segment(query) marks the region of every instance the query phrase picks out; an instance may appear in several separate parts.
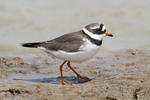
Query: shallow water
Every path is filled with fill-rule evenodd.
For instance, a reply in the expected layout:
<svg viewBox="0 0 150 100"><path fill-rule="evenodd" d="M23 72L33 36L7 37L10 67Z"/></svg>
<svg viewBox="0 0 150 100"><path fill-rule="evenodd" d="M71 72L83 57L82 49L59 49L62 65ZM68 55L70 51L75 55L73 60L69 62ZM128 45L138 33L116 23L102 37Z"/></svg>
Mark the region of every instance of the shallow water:
<svg viewBox="0 0 150 100"><path fill-rule="evenodd" d="M27 49L19 47L19 43L28 42L42 41L51 39L61 35L65 33L76 31L80 29L86 25L90 23L97 22L103 23L106 25L108 32L114 34L115 38L105 38L101 51L105 52L114 50L118 50L126 48L150 48L150 20L149 22L150 15L149 10L150 12L150 5L149 7L150 1L148 0L119 0L115 1L111 0L94 0L96 1L78 0L74 1L70 0L16 0L0 0L0 54L4 54L25 53L43 53L35 49Z"/></svg>

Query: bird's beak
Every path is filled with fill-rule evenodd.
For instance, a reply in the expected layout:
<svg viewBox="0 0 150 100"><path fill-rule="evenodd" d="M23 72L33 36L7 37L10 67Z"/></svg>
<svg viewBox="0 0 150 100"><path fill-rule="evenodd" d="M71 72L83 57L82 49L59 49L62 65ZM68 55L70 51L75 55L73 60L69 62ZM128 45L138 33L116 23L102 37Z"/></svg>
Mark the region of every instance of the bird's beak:
<svg viewBox="0 0 150 100"><path fill-rule="evenodd" d="M113 35L107 32L105 32L105 35L108 36L113 37Z"/></svg>

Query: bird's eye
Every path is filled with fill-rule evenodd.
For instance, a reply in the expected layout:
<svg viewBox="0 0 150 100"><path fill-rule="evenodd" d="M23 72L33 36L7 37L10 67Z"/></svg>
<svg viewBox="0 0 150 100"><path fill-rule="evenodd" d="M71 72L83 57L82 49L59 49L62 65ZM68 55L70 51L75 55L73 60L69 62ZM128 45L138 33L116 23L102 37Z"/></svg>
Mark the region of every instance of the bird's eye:
<svg viewBox="0 0 150 100"><path fill-rule="evenodd" d="M104 31L105 34L106 30L106 28Z"/></svg>

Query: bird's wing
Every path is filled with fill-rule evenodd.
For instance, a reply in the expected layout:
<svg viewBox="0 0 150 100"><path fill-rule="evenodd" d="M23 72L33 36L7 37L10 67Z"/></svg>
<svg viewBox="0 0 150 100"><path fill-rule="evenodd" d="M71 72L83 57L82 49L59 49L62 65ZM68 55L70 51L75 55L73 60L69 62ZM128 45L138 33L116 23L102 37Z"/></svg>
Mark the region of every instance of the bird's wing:
<svg viewBox="0 0 150 100"><path fill-rule="evenodd" d="M68 52L74 52L78 51L80 47L84 41L83 42L83 38L81 34L82 33L77 32L79 33L73 32L75 33L66 34L55 39L49 41L43 42L38 45L41 47L43 47L49 50L56 51L60 50Z"/></svg>

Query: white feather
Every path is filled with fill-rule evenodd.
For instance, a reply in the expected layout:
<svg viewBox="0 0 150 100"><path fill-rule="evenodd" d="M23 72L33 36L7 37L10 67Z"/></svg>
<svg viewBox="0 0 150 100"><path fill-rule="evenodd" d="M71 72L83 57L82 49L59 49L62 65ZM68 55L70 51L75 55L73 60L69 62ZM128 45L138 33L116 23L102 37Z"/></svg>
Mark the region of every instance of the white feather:
<svg viewBox="0 0 150 100"><path fill-rule="evenodd" d="M102 30L103 32L106 28L104 25L102 28Z"/></svg>
<svg viewBox="0 0 150 100"><path fill-rule="evenodd" d="M89 59L93 57L97 52L99 48L99 46L92 44L88 39L84 39L85 43L79 48L79 51L75 52L68 52L60 50L56 51L46 50L46 52L56 57L57 58L64 60L75 62L81 62Z"/></svg>
<svg viewBox="0 0 150 100"><path fill-rule="evenodd" d="M42 47L37 47L42 50L46 50L46 48Z"/></svg>

